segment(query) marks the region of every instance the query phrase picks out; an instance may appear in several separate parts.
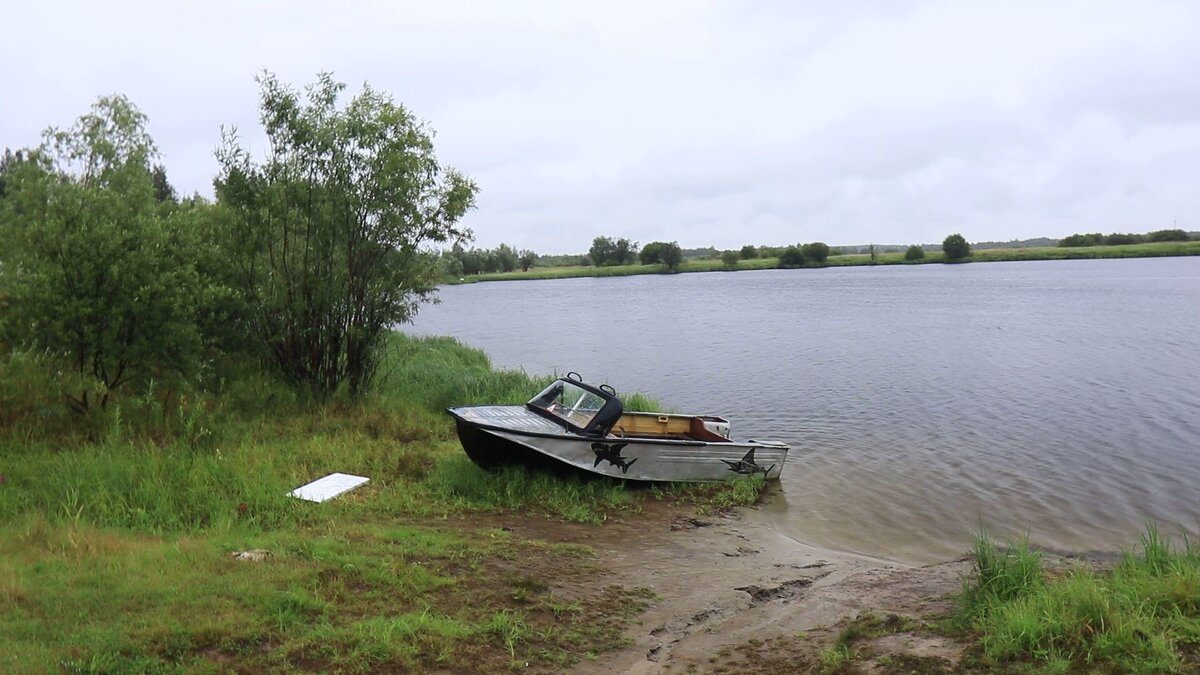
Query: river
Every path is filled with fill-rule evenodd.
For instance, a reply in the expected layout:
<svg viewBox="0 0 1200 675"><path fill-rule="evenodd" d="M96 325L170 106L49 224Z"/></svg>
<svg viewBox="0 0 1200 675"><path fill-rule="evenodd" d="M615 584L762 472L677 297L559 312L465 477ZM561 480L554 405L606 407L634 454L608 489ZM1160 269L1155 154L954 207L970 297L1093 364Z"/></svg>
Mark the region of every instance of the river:
<svg viewBox="0 0 1200 675"><path fill-rule="evenodd" d="M720 414L732 420L734 437L779 440L792 447L780 484L769 492L762 508L783 533L805 542L912 563L932 562L962 554L981 525L1002 538L1028 535L1033 544L1066 551L1111 550L1134 543L1148 520L1169 533L1200 532L1200 257L777 270L468 284L440 289L441 304L423 307L410 333L450 335L487 352L497 366L540 373L579 371L589 382L608 382L620 392L643 391L679 412Z"/></svg>

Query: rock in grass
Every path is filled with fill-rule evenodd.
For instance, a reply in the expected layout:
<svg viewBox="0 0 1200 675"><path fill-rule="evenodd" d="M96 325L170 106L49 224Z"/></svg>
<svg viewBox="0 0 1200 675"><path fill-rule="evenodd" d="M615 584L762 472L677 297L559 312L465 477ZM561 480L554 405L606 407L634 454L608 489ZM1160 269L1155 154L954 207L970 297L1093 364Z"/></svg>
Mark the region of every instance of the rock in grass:
<svg viewBox="0 0 1200 675"><path fill-rule="evenodd" d="M251 562L261 562L266 560L273 555L270 551L261 549L254 549L252 550L231 552L230 555L233 559Z"/></svg>

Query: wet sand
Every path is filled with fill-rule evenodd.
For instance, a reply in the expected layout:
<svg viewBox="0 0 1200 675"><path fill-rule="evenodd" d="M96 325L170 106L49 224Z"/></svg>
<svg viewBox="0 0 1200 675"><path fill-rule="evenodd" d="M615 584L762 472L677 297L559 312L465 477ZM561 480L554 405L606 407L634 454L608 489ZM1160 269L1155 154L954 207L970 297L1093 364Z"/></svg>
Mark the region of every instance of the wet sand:
<svg viewBox="0 0 1200 675"><path fill-rule="evenodd" d="M953 668L966 645L920 630L920 624L943 617L951 611L951 596L959 591L970 563L963 559L919 567L806 545L778 532L759 509L749 508L730 513L701 516L682 508L665 506L623 522L590 529L536 524L527 534L545 539L586 544L596 549L600 571L594 582L600 586L649 587L658 597L629 631L630 646L577 665L574 673L746 672L797 672L819 663L820 654L836 639L840 624L865 616L890 617L910 630L896 631L856 647L862 657L854 663L855 670L871 671L874 656L888 655L883 663L899 663L929 671Z"/></svg>

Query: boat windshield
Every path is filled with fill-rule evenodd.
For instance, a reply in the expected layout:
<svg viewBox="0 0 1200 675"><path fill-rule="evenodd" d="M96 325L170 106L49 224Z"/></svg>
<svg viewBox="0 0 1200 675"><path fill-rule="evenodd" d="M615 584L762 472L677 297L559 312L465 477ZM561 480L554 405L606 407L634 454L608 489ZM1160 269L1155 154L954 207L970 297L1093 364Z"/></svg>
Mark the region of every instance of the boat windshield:
<svg viewBox="0 0 1200 675"><path fill-rule="evenodd" d="M570 381L561 379L556 381L532 399L529 405L540 409L580 429L586 429L607 402L605 398L591 391L575 385Z"/></svg>

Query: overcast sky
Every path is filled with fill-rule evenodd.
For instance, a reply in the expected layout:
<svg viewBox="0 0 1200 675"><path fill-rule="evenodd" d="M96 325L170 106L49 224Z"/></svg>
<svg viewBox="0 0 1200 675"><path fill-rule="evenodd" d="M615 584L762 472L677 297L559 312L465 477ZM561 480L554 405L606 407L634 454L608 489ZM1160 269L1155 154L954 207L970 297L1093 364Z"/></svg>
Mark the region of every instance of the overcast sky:
<svg viewBox="0 0 1200 675"><path fill-rule="evenodd" d="M265 145L258 125L256 73L265 68L300 87L324 70L356 89L363 81L389 93L434 127L439 158L473 177L481 187L478 208L466 218L482 247L507 243L545 253L584 252L595 235L625 236L640 242L676 240L685 247L824 241L831 243L933 243L958 230L972 241L1058 236L1080 231L1145 231L1170 227L1200 228L1200 2L942 2L566 2L334 2L286 1L126 2L9 2L0 29L0 147L34 146L46 125L67 126L101 94L125 93L147 114L172 182L183 192L210 195L220 126L233 125L258 152Z"/></svg>

